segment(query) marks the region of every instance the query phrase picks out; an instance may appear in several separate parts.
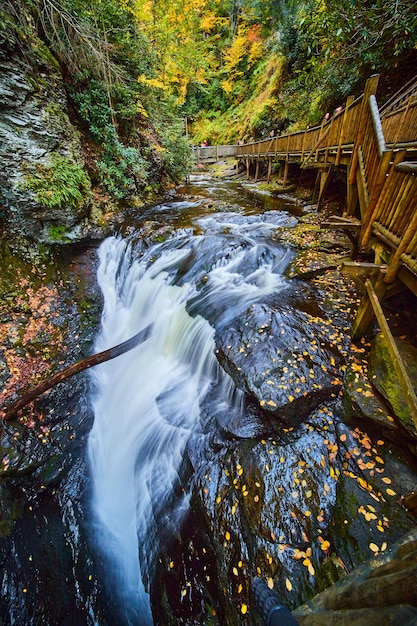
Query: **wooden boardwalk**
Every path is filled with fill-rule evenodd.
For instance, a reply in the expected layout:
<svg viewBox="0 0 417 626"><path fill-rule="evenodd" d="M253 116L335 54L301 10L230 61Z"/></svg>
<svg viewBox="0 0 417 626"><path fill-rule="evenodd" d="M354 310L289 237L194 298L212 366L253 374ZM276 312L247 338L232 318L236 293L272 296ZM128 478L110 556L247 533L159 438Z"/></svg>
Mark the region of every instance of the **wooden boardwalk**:
<svg viewBox="0 0 417 626"><path fill-rule="evenodd" d="M367 82L364 93L358 98L349 97L346 103L316 127L244 145L234 146L237 161L246 166L247 176L254 170L255 181L259 176L262 166L270 179L273 163L279 163L279 176L286 185L290 168L293 163L304 169L314 168L317 172L313 201L320 205L335 167L346 177L346 208L342 216L330 218L327 226L346 230L355 242L352 251L352 261L345 263L342 269L353 276L363 296L352 330L353 338L364 335L375 316L388 341L391 354L407 402L417 427L417 399L413 385L400 359L396 345L382 311L381 300L406 288L417 297L417 76L379 110L376 97L379 76L372 76ZM356 260L360 250L374 251L374 263L361 263Z"/></svg>

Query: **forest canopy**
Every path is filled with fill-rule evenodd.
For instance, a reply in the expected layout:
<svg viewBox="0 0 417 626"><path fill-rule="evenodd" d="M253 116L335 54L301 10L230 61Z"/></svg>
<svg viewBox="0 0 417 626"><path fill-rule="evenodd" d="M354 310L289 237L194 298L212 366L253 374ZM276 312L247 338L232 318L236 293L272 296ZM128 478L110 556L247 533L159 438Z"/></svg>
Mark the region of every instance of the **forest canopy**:
<svg viewBox="0 0 417 626"><path fill-rule="evenodd" d="M99 183L116 199L126 199L134 188L138 192L150 191L155 183L153 172L161 165L174 183L182 179L189 166L185 119L195 142L226 143L260 138L272 128L279 132L288 128L294 130L319 121L326 112L343 103L349 94L358 95L371 74L380 73L387 96L413 75L417 53L417 13L412 0L218 0L16 0L6 0L12 11L19 15L32 14L39 38L45 41L63 68L70 98L81 121L99 147L95 175Z"/></svg>

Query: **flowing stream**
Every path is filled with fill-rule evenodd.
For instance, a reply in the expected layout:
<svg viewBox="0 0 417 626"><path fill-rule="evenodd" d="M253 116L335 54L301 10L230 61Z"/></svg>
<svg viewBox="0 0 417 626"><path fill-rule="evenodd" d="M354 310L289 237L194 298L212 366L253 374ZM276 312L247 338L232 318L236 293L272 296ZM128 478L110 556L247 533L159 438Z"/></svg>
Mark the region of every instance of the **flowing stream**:
<svg viewBox="0 0 417 626"><path fill-rule="evenodd" d="M311 281L287 278L308 249L297 252L280 242L277 227L295 225L299 216L310 210L289 197L256 196L250 185L198 176L169 201L126 217L118 235L104 240L99 247L98 282L103 295L101 326L94 343L96 352L114 346L144 330L142 343L127 353L91 369L89 377L75 377L49 396L43 420L26 428L17 423L3 428L2 440L9 467L0 485L0 588L0 622L6 625L77 624L84 625L182 626L238 624L256 626L263 622L254 604L250 581L261 576L292 611L374 554L378 557L416 526L401 504L400 496L416 487L417 466L406 445L361 416L363 401L375 402L369 381L362 373L364 345L349 342L352 296L342 279L326 275ZM91 299L96 322L97 291L94 276ZM81 267L70 276L85 276Z"/></svg>
<svg viewBox="0 0 417 626"><path fill-rule="evenodd" d="M244 416L244 397L220 366L215 355L215 332L231 322L253 302L287 288L282 274L291 257L290 250L271 241L271 234L279 225L295 223L289 212L273 210L255 214L253 209L221 212L199 216L199 203L182 200L155 208L166 217L187 213L188 228L175 230L167 239L144 250L135 233L129 237L111 237L101 244L98 278L104 298L101 330L95 345L97 351L120 343L147 326L151 329L145 341L130 352L95 369L93 402L95 419L89 440L89 455L93 480L93 514L98 547L106 562L108 584L117 600L124 623L152 624L149 596L142 581L151 579L160 541L176 532L189 505L190 481L184 483L182 466L187 443L204 448L206 439L212 435L217 415Z"/></svg>

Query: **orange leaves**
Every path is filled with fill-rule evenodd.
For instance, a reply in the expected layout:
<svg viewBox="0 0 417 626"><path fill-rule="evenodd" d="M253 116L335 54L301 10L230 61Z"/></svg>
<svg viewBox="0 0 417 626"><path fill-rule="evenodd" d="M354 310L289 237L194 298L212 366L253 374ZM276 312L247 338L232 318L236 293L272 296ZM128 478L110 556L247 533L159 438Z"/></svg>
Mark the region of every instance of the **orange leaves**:
<svg viewBox="0 0 417 626"><path fill-rule="evenodd" d="M323 552L327 553L330 547L330 543L328 540L324 540L322 536L321 537L319 534L318 539L320 543L320 547Z"/></svg>

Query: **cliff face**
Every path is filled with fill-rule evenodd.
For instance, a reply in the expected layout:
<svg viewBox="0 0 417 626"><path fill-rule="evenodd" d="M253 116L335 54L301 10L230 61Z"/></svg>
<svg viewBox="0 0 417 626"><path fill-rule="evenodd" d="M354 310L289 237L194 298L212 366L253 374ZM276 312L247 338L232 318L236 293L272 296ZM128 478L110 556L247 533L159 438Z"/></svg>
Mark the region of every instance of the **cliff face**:
<svg viewBox="0 0 417 626"><path fill-rule="evenodd" d="M29 23L26 32L17 33L10 18L6 28L0 31L0 161L2 165L0 172L0 207L4 230L10 238L27 238L46 243L54 241L65 231L65 238L76 240L85 235L91 204L91 187L89 179L83 168L79 135L69 119L67 100L60 68L48 49L36 36Z"/></svg>

